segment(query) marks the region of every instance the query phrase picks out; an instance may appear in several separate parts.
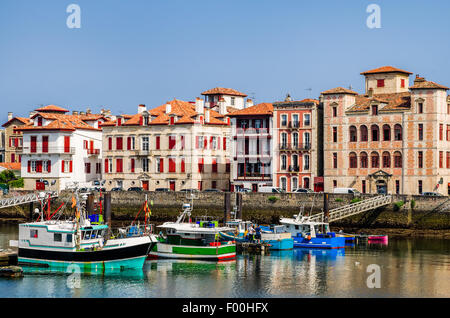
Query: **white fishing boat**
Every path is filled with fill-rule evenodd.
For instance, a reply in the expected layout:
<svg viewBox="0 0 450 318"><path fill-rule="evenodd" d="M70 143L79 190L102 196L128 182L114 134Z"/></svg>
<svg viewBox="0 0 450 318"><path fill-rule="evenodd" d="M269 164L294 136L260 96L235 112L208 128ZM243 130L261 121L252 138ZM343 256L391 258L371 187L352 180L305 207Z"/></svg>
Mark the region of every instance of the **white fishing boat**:
<svg viewBox="0 0 450 318"><path fill-rule="evenodd" d="M156 237L150 233L150 226L132 226L119 230L115 235L111 230L108 225L101 222L91 222L86 211L86 194L82 195L83 203L79 199L79 192L75 190L72 207L76 207L75 216L67 220L51 219L46 220L42 208L39 214L39 219L35 222L19 224L19 241L10 241L10 245L18 247L18 261L20 265L66 268L68 266L74 264L80 266L80 270L140 268L144 265L148 252L156 242Z"/></svg>

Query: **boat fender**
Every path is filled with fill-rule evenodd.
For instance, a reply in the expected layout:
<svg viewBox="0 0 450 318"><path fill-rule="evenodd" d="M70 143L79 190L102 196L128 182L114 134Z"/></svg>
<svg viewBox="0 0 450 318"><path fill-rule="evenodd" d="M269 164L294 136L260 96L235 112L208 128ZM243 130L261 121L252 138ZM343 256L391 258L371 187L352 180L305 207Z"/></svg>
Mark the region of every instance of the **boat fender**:
<svg viewBox="0 0 450 318"><path fill-rule="evenodd" d="M311 240L311 235L308 235L306 238L307 240Z"/></svg>

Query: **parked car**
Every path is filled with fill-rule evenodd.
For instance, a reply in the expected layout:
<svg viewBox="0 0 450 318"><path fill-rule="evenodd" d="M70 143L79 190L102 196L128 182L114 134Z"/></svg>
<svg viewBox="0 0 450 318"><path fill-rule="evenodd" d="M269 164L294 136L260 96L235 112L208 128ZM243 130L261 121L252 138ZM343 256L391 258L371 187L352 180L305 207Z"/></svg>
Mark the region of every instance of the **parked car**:
<svg viewBox="0 0 450 318"><path fill-rule="evenodd" d="M435 192L424 192L420 195L425 196L443 196L442 194Z"/></svg>
<svg viewBox="0 0 450 318"><path fill-rule="evenodd" d="M199 192L199 190L197 189L182 189L178 191L182 192Z"/></svg>
<svg viewBox="0 0 450 318"><path fill-rule="evenodd" d="M168 188L156 188L155 191L158 192L169 192L172 191Z"/></svg>
<svg viewBox="0 0 450 318"><path fill-rule="evenodd" d="M295 189L291 192L296 193L313 193L315 192L310 189L304 188L298 188L296 189Z"/></svg>
<svg viewBox="0 0 450 318"><path fill-rule="evenodd" d="M285 193L286 191L279 187L273 187L261 186L258 188L258 192L269 193Z"/></svg>
<svg viewBox="0 0 450 318"><path fill-rule="evenodd" d="M114 187L116 188L112 188L111 191L112 192L124 191L123 190L121 187Z"/></svg>
<svg viewBox="0 0 450 318"><path fill-rule="evenodd" d="M338 194L351 194L360 195L361 193L357 190L353 188L334 188L333 191L333 193Z"/></svg>
<svg viewBox="0 0 450 318"><path fill-rule="evenodd" d="M143 188L139 187L131 187L127 190L129 191L138 192L143 192Z"/></svg>
<svg viewBox="0 0 450 318"><path fill-rule="evenodd" d="M216 189L210 188L212 189L206 189L202 191L204 192L223 192L221 190L217 189Z"/></svg>
<svg viewBox="0 0 450 318"><path fill-rule="evenodd" d="M251 192L253 191L249 188L239 188L238 187L237 192L244 192L246 193Z"/></svg>

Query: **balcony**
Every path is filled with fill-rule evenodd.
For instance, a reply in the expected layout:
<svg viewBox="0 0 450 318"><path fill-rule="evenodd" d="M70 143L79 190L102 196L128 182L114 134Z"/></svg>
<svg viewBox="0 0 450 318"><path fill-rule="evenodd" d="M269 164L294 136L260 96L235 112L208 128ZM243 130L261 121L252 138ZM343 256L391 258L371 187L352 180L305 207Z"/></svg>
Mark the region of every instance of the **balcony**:
<svg viewBox="0 0 450 318"><path fill-rule="evenodd" d="M287 128L290 129L296 129L300 128L300 123L297 121L292 121L288 123Z"/></svg>
<svg viewBox="0 0 450 318"><path fill-rule="evenodd" d="M267 128L245 128L239 127L241 128L236 128L236 136L234 136L235 140L237 136L241 136L260 135L264 135L269 134L269 129Z"/></svg>
<svg viewBox="0 0 450 318"><path fill-rule="evenodd" d="M75 147L48 147L44 148L40 147L23 147L22 151L18 153L25 154L65 154L74 155L75 153Z"/></svg>
<svg viewBox="0 0 450 318"><path fill-rule="evenodd" d="M296 165L293 165L289 166L287 170L288 170L288 172L292 173L296 173L300 172L300 167Z"/></svg>
<svg viewBox="0 0 450 318"><path fill-rule="evenodd" d="M279 150L282 151L307 151L311 149L311 144L309 143L296 144L286 143L283 143L279 144Z"/></svg>
<svg viewBox="0 0 450 318"><path fill-rule="evenodd" d="M236 180L240 180L238 181L245 180L253 180L264 181L268 181L272 180L270 174L264 174L260 173L255 172L251 173L241 174L238 175Z"/></svg>
<svg viewBox="0 0 450 318"><path fill-rule="evenodd" d="M96 156L100 155L100 149L87 149L87 154L90 156Z"/></svg>

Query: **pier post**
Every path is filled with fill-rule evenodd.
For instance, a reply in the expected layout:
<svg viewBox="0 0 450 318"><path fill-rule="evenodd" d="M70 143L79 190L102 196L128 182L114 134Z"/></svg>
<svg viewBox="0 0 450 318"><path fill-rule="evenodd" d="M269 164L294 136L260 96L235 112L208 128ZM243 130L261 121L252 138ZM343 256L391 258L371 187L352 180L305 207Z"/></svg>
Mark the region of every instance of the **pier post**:
<svg viewBox="0 0 450 318"><path fill-rule="evenodd" d="M93 214L94 210L94 196L92 193L88 195L87 202L87 211L89 215L92 214Z"/></svg>
<svg viewBox="0 0 450 318"><path fill-rule="evenodd" d="M242 193L238 192L240 193L236 193L236 199L237 215L236 214L235 218L240 219L242 219Z"/></svg>
<svg viewBox="0 0 450 318"><path fill-rule="evenodd" d="M227 221L230 220L231 206L231 194L230 192L226 192L224 195L224 223L225 225Z"/></svg>
<svg viewBox="0 0 450 318"><path fill-rule="evenodd" d="M104 219L105 223L107 223L110 228L111 224L111 193L107 192L109 193L104 193Z"/></svg>
<svg viewBox="0 0 450 318"><path fill-rule="evenodd" d="M328 222L329 214L329 208L328 204L329 194L324 192L323 210L324 214L324 222L326 223Z"/></svg>

